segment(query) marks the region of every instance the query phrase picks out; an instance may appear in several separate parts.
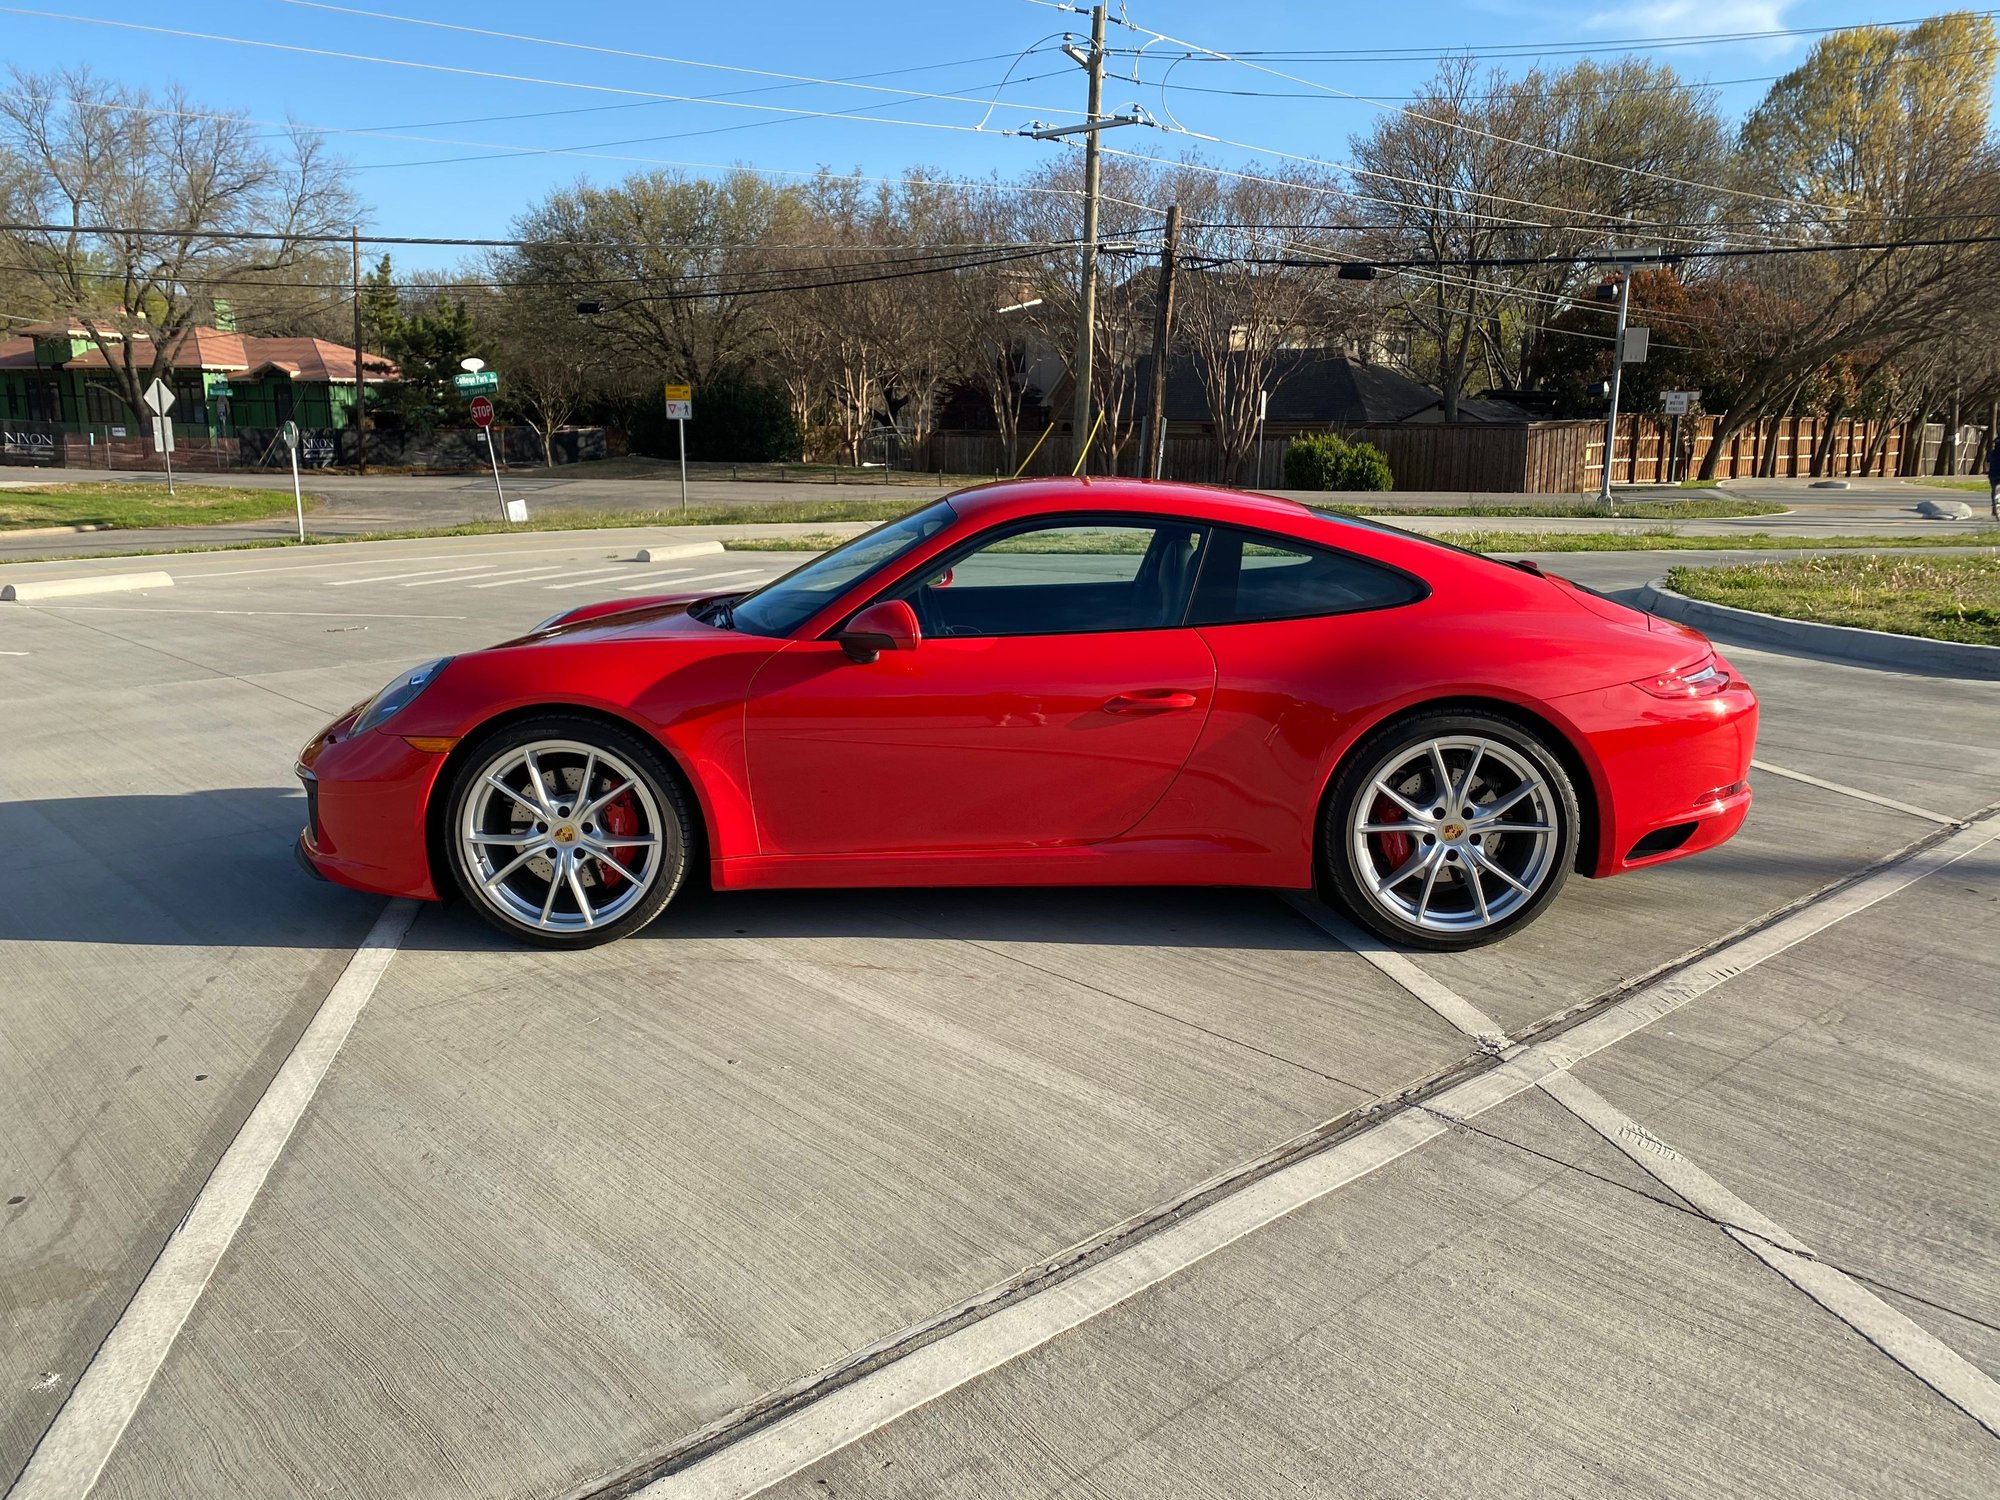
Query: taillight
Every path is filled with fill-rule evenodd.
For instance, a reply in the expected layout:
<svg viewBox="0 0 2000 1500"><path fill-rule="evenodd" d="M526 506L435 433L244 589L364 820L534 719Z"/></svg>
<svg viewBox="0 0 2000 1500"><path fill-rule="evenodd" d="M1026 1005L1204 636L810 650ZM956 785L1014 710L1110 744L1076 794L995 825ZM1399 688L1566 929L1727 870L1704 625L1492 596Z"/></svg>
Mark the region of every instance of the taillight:
<svg viewBox="0 0 2000 1500"><path fill-rule="evenodd" d="M1729 688L1731 680L1729 674L1720 668L1712 656L1698 665L1636 681L1633 685L1653 696L1664 699L1693 699L1717 695Z"/></svg>

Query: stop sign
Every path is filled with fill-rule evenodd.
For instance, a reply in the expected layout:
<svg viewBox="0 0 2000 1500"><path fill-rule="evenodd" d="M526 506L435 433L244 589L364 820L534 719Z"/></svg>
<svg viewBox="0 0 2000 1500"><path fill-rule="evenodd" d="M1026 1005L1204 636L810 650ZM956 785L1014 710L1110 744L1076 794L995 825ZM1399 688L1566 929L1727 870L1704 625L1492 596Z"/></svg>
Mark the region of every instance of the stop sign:
<svg viewBox="0 0 2000 1500"><path fill-rule="evenodd" d="M494 417L494 408L490 399L484 396L480 396L473 399L470 404L470 415L475 424L482 428L490 426Z"/></svg>

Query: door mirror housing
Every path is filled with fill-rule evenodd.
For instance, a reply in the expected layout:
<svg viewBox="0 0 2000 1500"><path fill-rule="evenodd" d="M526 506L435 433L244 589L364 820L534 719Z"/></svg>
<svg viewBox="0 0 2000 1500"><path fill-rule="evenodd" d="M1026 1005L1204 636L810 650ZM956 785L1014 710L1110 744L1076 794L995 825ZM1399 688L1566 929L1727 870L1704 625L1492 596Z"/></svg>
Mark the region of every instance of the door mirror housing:
<svg viewBox="0 0 2000 1500"><path fill-rule="evenodd" d="M836 638L849 658L860 663L874 662L882 651L913 651L921 638L921 630L915 611L906 600L882 600L865 608L849 620Z"/></svg>

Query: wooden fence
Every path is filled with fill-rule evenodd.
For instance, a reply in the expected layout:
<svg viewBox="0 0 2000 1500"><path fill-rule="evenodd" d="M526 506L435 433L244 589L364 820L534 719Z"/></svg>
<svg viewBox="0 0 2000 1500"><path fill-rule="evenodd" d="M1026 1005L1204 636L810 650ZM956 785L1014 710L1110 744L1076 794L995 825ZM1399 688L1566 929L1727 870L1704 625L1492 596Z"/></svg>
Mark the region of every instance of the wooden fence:
<svg viewBox="0 0 2000 1500"><path fill-rule="evenodd" d="M1399 489L1516 493L1566 493L1584 489L1586 457L1601 445L1601 424L1563 421L1510 425L1476 424L1407 424L1339 429L1351 440L1371 442L1385 453ZM1070 474L1076 453L1068 433L1054 431L1036 448L1039 432L1022 435L1012 464L1007 463L997 432L941 431L931 434L921 468L955 474L1010 474L1026 460L1028 475ZM1226 473L1214 436L1195 424L1174 424L1169 430L1163 454L1163 477L1193 482L1282 487L1284 451L1296 434L1320 429L1272 426L1263 437L1261 459L1253 451L1234 475ZM1116 458L1115 473L1136 474L1140 460L1137 434L1128 434ZM1092 473L1115 472L1110 452L1101 434L1091 456Z"/></svg>
<svg viewBox="0 0 2000 1500"><path fill-rule="evenodd" d="M1596 492L1603 462L1604 424L1595 420L1560 420L1508 425L1419 423L1335 428L1349 440L1370 442L1384 452L1399 491L1567 494ZM1717 460L1716 478L1877 476L1934 473L1943 438L1942 427L1802 417L1753 424L1730 437ZM1172 424L1164 447L1163 475L1174 480L1282 488L1284 451L1296 434L1327 429L1273 426L1263 437L1261 455L1251 453L1234 475L1225 472L1213 435L1197 424ZM958 474L1011 474L1024 458L1030 475L1070 474L1075 451L1067 433L1053 431L1029 459L1039 433L1023 434L1010 465L995 432L943 431L932 434L923 468ZM1660 484L1667 479L1672 421L1644 414L1621 415L1612 475L1614 484ZM1714 441L1718 418L1684 419L1674 478L1693 477ZM1983 472L1986 436L1980 428L1963 428L1957 446L1956 472ZM1129 435L1117 456L1116 473L1136 474L1140 458L1136 435ZM1101 435L1090 464L1093 474L1115 471Z"/></svg>

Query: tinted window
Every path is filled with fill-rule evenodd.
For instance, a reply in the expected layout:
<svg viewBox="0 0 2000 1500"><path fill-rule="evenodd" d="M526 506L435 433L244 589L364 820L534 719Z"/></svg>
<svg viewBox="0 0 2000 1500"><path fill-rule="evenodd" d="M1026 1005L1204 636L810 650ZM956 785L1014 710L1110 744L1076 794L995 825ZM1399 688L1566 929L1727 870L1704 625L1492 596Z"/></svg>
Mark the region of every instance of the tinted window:
<svg viewBox="0 0 2000 1500"><path fill-rule="evenodd" d="M1190 523L1085 522L1072 520L1008 529L928 571L901 594L912 602L926 636L1011 636L1142 630L1181 624L1201 547L1203 529Z"/></svg>
<svg viewBox="0 0 2000 1500"><path fill-rule="evenodd" d="M737 602L730 619L735 628L754 634L780 636L788 634L865 574L893 560L941 530L956 517L948 502L940 502L877 528L809 562Z"/></svg>
<svg viewBox="0 0 2000 1500"><path fill-rule="evenodd" d="M1403 574L1350 555L1304 543L1227 530L1216 531L1201 571L1192 618L1194 624L1220 624L1338 614L1407 604L1423 596L1421 587Z"/></svg>

